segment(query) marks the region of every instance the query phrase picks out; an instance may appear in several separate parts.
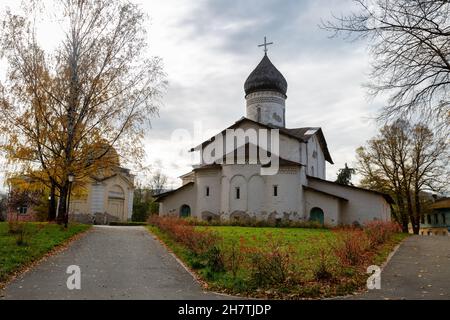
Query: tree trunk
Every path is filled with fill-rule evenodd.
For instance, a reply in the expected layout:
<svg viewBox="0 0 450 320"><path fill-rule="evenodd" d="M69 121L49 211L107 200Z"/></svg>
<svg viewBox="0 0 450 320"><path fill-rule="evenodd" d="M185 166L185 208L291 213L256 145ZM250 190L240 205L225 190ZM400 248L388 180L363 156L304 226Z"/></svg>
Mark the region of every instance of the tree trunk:
<svg viewBox="0 0 450 320"><path fill-rule="evenodd" d="M419 232L417 228L417 233L416 233L416 229L417 223L416 221L412 203L411 195L410 192L407 192L406 196L407 202L407 210L410 222L411 222L412 227L414 234L416 234L420 233Z"/></svg>
<svg viewBox="0 0 450 320"><path fill-rule="evenodd" d="M415 211L415 215L413 225L413 230L414 234L418 235L420 231L420 222L422 213L420 201L419 192L420 192L417 187L416 187L414 191L414 199Z"/></svg>
<svg viewBox="0 0 450 320"><path fill-rule="evenodd" d="M409 233L408 224L409 220L408 215L405 209L404 199L399 191L397 191L397 204L398 208L399 216L400 221L397 221L401 224L402 232L405 233Z"/></svg>
<svg viewBox="0 0 450 320"><path fill-rule="evenodd" d="M53 184L50 191L50 193L49 210L48 221L51 222L56 220L56 188Z"/></svg>
<svg viewBox="0 0 450 320"><path fill-rule="evenodd" d="M65 185L61 188L60 189L60 197L57 220L58 224L62 225L63 224L64 224L67 206L68 187L69 186Z"/></svg>

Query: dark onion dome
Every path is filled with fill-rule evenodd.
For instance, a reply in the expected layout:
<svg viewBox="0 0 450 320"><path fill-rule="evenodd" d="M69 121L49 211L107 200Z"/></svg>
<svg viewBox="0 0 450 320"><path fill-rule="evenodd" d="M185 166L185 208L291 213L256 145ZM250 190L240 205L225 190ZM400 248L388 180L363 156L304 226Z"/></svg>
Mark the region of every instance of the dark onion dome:
<svg viewBox="0 0 450 320"><path fill-rule="evenodd" d="M246 81L244 86L246 95L259 91L276 91L286 96L288 84L286 80L279 70L274 66L266 54L262 60L256 68L250 75Z"/></svg>

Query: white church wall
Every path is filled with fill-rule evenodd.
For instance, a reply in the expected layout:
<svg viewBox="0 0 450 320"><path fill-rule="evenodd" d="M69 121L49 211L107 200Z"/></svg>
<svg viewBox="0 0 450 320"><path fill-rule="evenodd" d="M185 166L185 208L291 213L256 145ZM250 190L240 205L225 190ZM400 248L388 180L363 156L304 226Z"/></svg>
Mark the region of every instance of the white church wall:
<svg viewBox="0 0 450 320"><path fill-rule="evenodd" d="M285 159L290 160L296 162L300 162L301 158L300 154L301 150L300 142L296 139L285 135L281 133L279 134L280 140L279 146L280 144L279 156ZM222 160L223 156L227 154L226 145L226 137L224 134L223 139L223 143L224 149L222 153L218 152L217 151L215 155L211 155L211 152L207 152L212 150L212 146L210 145L204 150L201 151L201 160L202 165L211 164L204 161L207 156L211 158L212 162ZM258 129L265 129L265 128L254 123L248 122L242 122L238 128L244 130L245 132L250 129L255 130L256 134L258 134ZM205 156L204 157L203 152L205 152ZM268 133L269 137L270 135L269 131ZM240 145L236 146L240 148ZM270 148L270 145L266 147Z"/></svg>
<svg viewBox="0 0 450 320"><path fill-rule="evenodd" d="M285 218L293 220L297 220L303 218L303 213L299 205L302 201L303 194L300 187L300 175L299 168L295 167L281 167L278 175L270 176L266 176L266 188L265 192L266 202L266 211L270 214L275 214L277 218ZM275 185L277 188L277 194L275 197L274 190Z"/></svg>
<svg viewBox="0 0 450 320"><path fill-rule="evenodd" d="M228 219L230 214L236 211L247 213L250 217L254 217L258 219L267 219L270 215L274 218L288 218L294 220L302 219L304 215L303 205L303 194L300 187L301 186L302 176L299 167L281 167L278 175L270 176L261 176L259 166L251 165L233 165L231 166L223 166L222 189L222 200L221 213L225 213L221 218ZM236 199L236 188L240 188L240 199ZM277 196L274 196L274 186L277 186Z"/></svg>
<svg viewBox="0 0 450 320"><path fill-rule="evenodd" d="M244 175L234 175L230 181L229 201L230 213L231 215L235 212L247 212L247 181Z"/></svg>
<svg viewBox="0 0 450 320"><path fill-rule="evenodd" d="M219 212L221 215L225 213L229 213L230 209L229 195L230 193L230 179L229 177L225 175L224 171L226 170L226 166L223 166L223 171L221 179L221 191L220 206L220 210Z"/></svg>
<svg viewBox="0 0 450 320"><path fill-rule="evenodd" d="M264 178L259 175L254 175L249 179L248 186L248 211L250 215L257 216L261 215L262 212L265 211L266 205L266 198L264 197L265 189L265 183Z"/></svg>
<svg viewBox="0 0 450 320"><path fill-rule="evenodd" d="M324 154L321 148L318 140L316 136L312 136L308 141L307 149L307 153L308 175L320 178L321 179L326 179L326 162Z"/></svg>
<svg viewBox="0 0 450 320"><path fill-rule="evenodd" d="M299 163L301 163L301 149L300 142L296 139L280 134L280 157L285 159Z"/></svg>
<svg viewBox="0 0 450 320"><path fill-rule="evenodd" d="M305 196L303 188L303 186L307 186L308 181L307 178L307 167L303 166L299 168L299 175L298 173L299 184L298 189L299 187L299 196L297 200L299 211L300 216L299 218L304 220L308 220L308 215L306 209Z"/></svg>
<svg viewBox="0 0 450 320"><path fill-rule="evenodd" d="M325 225L332 226L337 226L340 222L340 200L326 195L321 194L317 192L307 190L304 192L305 198L305 203L307 215L307 218L309 221L311 210L315 208L320 208L324 213L324 221Z"/></svg>
<svg viewBox="0 0 450 320"><path fill-rule="evenodd" d="M225 165L222 172L223 176L222 181L222 202L221 211L223 219L229 219L230 215L235 211L244 212L252 217L256 215L257 217L261 216L262 212L266 205L266 197L264 184L266 180L266 176L260 176L260 167L256 165ZM240 187L240 199L236 199L236 188Z"/></svg>
<svg viewBox="0 0 450 320"><path fill-rule="evenodd" d="M196 200L197 188L193 185L189 185L180 190L179 191L168 196L160 203L159 210L159 216L180 216L181 207L184 205L188 205L191 210L191 215L195 217L200 218L196 210Z"/></svg>
<svg viewBox="0 0 450 320"><path fill-rule="evenodd" d="M375 220L390 221L391 219L390 205L386 201L383 196L368 191L336 185L332 183L309 179L309 186L319 190L339 196L348 200L350 200L342 205L341 223L346 224L352 224L355 222L362 224L366 222Z"/></svg>
<svg viewBox="0 0 450 320"><path fill-rule="evenodd" d="M200 171L196 172L197 200L197 210L196 215L201 217L203 213L211 213L218 216L220 210L221 192L221 172L220 168L215 170L210 170ZM209 189L209 196L207 193L207 189Z"/></svg>

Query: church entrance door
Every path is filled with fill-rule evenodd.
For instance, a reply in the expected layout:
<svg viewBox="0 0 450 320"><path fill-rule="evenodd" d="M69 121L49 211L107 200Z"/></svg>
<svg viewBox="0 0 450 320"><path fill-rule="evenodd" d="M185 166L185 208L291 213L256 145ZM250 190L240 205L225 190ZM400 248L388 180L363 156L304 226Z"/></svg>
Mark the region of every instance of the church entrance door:
<svg viewBox="0 0 450 320"><path fill-rule="evenodd" d="M187 205L183 205L181 208L180 212L180 216L183 218L186 218L191 216L191 208Z"/></svg>
<svg viewBox="0 0 450 320"><path fill-rule="evenodd" d="M322 209L316 207L316 208L311 209L310 216L310 221L315 221L321 223L319 224L324 224L324 213Z"/></svg>

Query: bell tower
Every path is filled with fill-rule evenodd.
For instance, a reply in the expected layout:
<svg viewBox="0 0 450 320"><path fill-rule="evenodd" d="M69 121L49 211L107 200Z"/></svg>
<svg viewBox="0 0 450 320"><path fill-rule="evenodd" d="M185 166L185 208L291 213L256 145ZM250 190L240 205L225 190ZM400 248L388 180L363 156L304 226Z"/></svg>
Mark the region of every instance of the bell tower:
<svg viewBox="0 0 450 320"><path fill-rule="evenodd" d="M246 81L244 86L246 95L247 111L246 117L254 121L269 125L280 127L285 127L286 123L285 118L285 104L288 84L284 77L272 63L268 57L267 52L267 46L274 43L267 43L265 38L264 44L259 46L264 46L264 57L255 69L250 75Z"/></svg>

